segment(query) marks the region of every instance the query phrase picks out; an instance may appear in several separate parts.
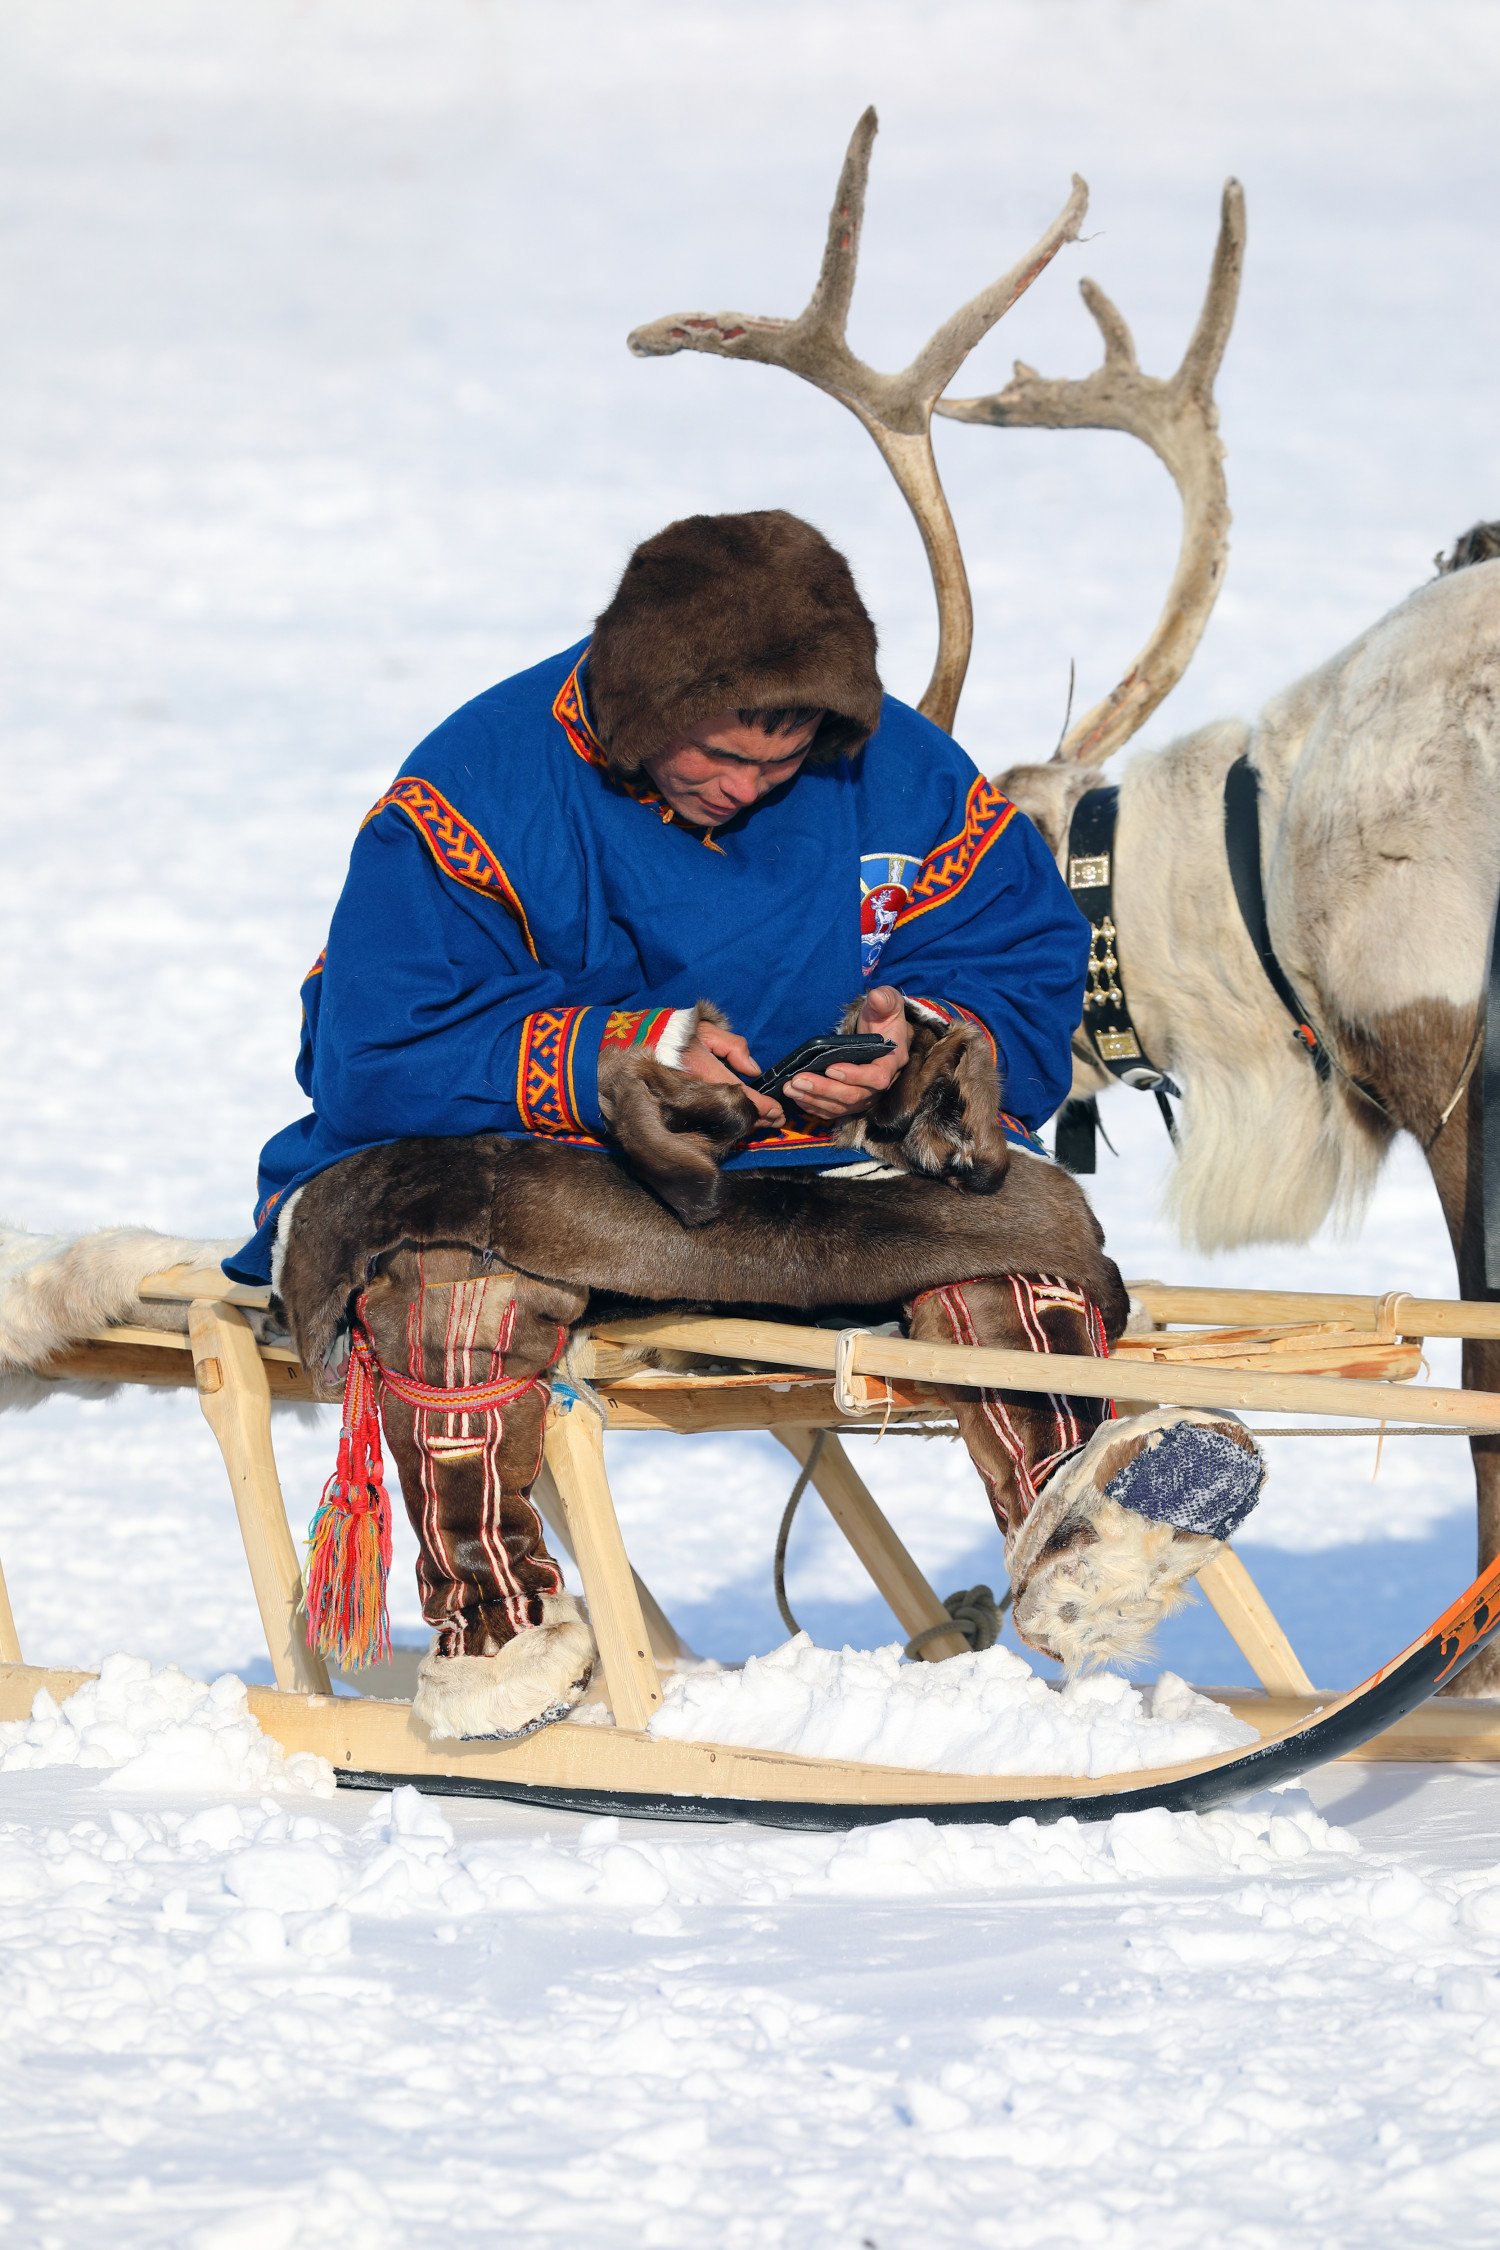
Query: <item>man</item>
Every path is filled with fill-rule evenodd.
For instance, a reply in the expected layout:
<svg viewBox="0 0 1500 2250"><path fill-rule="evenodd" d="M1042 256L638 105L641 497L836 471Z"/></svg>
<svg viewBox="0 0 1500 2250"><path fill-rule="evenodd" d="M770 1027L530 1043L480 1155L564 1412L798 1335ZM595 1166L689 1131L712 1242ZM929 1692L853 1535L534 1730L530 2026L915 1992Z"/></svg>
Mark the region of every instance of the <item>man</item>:
<svg viewBox="0 0 1500 2250"><path fill-rule="evenodd" d="M583 1691L594 1655L591 1631L548 1552L532 1504L549 1376L592 1296L896 1311L915 1336L1097 1354L1124 1320L1123 1294L1080 1190L1040 1154L1033 1133L1067 1092L1088 936L1042 841L949 737L880 690L874 630L843 557L799 518L769 511L675 523L637 550L590 640L478 697L427 739L363 824L324 954L307 979L299 1080L313 1108L264 1150L257 1232L229 1270L275 1283L304 1357L330 1374L342 1332L354 1343L341 1463L314 1541L309 1601L340 1648L339 1619L370 1600L352 1556L377 1478L376 1399L418 1540L424 1613L435 1629L415 1708L435 1734L510 1736L560 1716ZM1096 1401L958 1393L957 1417L1005 1535L1022 1635L1071 1664L1132 1649L1257 1494L1260 1457L1233 1419L1170 1413L1115 1423ZM746 1084L801 1043L842 1023L881 1035L888 1052L792 1077L780 1102Z"/></svg>

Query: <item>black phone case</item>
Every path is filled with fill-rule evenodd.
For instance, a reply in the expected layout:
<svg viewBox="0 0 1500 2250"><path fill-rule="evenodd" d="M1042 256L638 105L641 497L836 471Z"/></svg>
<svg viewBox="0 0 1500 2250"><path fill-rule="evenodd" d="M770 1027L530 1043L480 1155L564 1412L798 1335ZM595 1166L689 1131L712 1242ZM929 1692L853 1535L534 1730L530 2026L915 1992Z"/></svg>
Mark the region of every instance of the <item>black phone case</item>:
<svg viewBox="0 0 1500 2250"><path fill-rule="evenodd" d="M755 1082L756 1090L774 1098L780 1095L787 1081L805 1071L821 1074L830 1063L866 1064L893 1050L893 1042L875 1033L821 1034L805 1042Z"/></svg>

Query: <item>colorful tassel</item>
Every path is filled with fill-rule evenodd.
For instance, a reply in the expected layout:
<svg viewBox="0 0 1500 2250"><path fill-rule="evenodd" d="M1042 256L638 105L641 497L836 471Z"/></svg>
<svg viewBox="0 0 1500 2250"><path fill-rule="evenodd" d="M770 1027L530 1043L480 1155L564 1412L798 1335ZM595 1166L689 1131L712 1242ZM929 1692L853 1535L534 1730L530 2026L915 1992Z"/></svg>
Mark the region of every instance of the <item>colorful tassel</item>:
<svg viewBox="0 0 1500 2250"><path fill-rule="evenodd" d="M391 1508L383 1477L379 1416L380 1370L365 1332L357 1325L352 1336L337 1463L309 1528L305 1593L309 1644L343 1670L357 1669L391 1655L386 1588L392 1553Z"/></svg>

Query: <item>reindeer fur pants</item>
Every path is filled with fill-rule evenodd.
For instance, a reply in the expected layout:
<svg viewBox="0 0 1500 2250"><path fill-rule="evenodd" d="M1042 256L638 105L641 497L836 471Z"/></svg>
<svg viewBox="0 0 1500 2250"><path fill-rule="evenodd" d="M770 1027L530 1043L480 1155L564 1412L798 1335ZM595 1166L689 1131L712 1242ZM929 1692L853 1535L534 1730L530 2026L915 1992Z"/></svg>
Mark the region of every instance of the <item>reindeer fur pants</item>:
<svg viewBox="0 0 1500 2250"><path fill-rule="evenodd" d="M443 1656L490 1654L542 1618L541 1598L560 1592L562 1580L528 1493L539 1469L550 1370L585 1305L584 1292L503 1270L475 1251L401 1248L385 1257L365 1294L365 1321L381 1363L448 1390L517 1376L536 1376L535 1387L502 1408L477 1415L416 1409L386 1392L382 1419L420 1551L418 1570L423 1611ZM951 1402L1003 1534L1019 1526L1051 1472L1087 1439L1108 1410L1101 1402L1031 1393L954 1392ZM906 1310L912 1337L1048 1352L1102 1354L1107 1350L1100 1313L1078 1289L1045 1277L1007 1276L952 1284L920 1294Z"/></svg>

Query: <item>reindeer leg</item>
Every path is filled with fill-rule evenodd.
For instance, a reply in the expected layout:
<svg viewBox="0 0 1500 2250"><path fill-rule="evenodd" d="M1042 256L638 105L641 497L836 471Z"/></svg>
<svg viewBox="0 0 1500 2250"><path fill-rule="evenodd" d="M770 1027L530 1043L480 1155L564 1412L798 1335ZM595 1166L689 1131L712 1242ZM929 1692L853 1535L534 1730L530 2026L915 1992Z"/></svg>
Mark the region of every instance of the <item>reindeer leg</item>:
<svg viewBox="0 0 1500 2250"><path fill-rule="evenodd" d="M1476 1299L1486 1297L1483 1208L1481 1072L1475 1069L1466 1095L1427 1149L1428 1160L1447 1224L1456 1262L1460 1296ZM1476 1483L1478 1568L1483 1570L1500 1552L1500 1438L1477 1435L1470 1440ZM1470 1339L1463 1344L1462 1377L1464 1387L1500 1392L1500 1342ZM1500 1650L1486 1647L1443 1692L1462 1697L1500 1697Z"/></svg>

